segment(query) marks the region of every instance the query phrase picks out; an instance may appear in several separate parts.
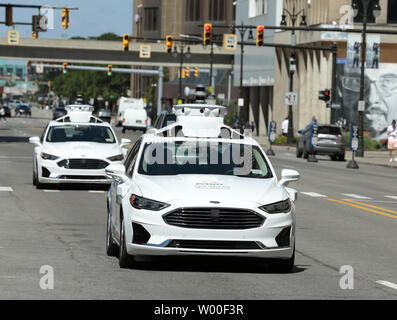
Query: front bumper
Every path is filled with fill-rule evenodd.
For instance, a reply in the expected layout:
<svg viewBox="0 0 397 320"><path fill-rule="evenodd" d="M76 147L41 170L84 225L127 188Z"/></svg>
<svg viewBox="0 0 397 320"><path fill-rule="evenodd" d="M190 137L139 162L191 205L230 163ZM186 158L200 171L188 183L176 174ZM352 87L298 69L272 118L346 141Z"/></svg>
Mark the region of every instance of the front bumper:
<svg viewBox="0 0 397 320"><path fill-rule="evenodd" d="M248 257L256 257L274 259L289 259L293 254L295 242L295 217L294 208L288 213L270 215L263 212L259 209L247 208L266 218L265 222L260 227L249 229L236 230L212 229L195 229L179 227L167 224L163 219L164 214L176 208L168 208L162 210L166 212L151 212L132 209L131 215L125 215L124 222L127 252L132 255L137 255L141 256L150 255L160 256L189 255L218 255ZM212 249L201 246L200 248L188 247L169 247L173 242L178 241L184 242L194 241L205 244L207 242L223 242L254 243L258 244L258 249L234 249L218 248ZM146 243L138 243L134 237L132 223L142 226L151 236ZM281 246L277 243L276 238L284 230L290 228L287 237L289 237L288 245Z"/></svg>

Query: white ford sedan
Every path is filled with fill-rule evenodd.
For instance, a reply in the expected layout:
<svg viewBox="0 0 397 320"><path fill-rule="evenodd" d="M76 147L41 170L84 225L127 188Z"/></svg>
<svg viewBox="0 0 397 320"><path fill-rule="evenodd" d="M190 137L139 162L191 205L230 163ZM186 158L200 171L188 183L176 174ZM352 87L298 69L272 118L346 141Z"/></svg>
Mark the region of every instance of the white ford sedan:
<svg viewBox="0 0 397 320"><path fill-rule="evenodd" d="M38 188L42 188L47 184L72 183L107 184L111 183L111 179L105 174L105 168L111 164L122 164L124 157L127 152L124 148L132 142L127 139L122 139L120 144L110 124L102 122L101 120L92 116L90 111L81 111L81 105L74 109L69 106L69 110L67 115L54 121L51 121L45 129L41 137L32 137L28 140L35 145L33 156L33 184Z"/></svg>
<svg viewBox="0 0 397 320"><path fill-rule="evenodd" d="M268 258L282 271L290 272L293 268L295 253L295 209L296 191L286 187L289 182L298 180L299 174L292 170L283 170L279 181L271 164L259 144L252 138L243 136L223 124L222 107L205 105L181 105L173 108L178 117L176 123L143 136L134 144L123 165L110 165L105 172L114 179L108 194L108 209L106 250L108 255L118 255L120 267L133 266L137 256L172 255L219 255Z"/></svg>

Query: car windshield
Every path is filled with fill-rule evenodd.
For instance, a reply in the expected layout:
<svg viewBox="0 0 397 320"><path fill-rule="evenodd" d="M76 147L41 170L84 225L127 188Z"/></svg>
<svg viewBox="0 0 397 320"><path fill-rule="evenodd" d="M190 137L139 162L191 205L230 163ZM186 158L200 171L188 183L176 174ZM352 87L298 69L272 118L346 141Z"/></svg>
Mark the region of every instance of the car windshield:
<svg viewBox="0 0 397 320"><path fill-rule="evenodd" d="M208 142L199 142L193 141L185 142L177 141L173 143L150 143L146 144L139 164L138 173L140 174L153 176L166 175L191 174L225 175L252 178L272 178L273 176L268 163L259 148L255 146L232 143Z"/></svg>
<svg viewBox="0 0 397 320"><path fill-rule="evenodd" d="M341 131L340 128L336 127L324 126L320 126L318 129L318 134L336 135L341 135Z"/></svg>
<svg viewBox="0 0 397 320"><path fill-rule="evenodd" d="M46 139L47 142L55 143L64 142L85 142L108 143L106 144L116 143L116 140L110 128L105 126L83 125L65 125L63 126L54 126L49 129Z"/></svg>

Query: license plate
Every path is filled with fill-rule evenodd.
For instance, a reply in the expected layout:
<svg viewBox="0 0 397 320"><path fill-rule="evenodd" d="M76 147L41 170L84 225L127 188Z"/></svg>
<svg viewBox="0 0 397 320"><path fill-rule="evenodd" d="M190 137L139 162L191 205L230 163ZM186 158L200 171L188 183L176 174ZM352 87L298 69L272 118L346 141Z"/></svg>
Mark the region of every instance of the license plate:
<svg viewBox="0 0 397 320"><path fill-rule="evenodd" d="M331 140L323 139L322 138L321 143L328 144L335 144L335 141Z"/></svg>
<svg viewBox="0 0 397 320"><path fill-rule="evenodd" d="M140 120L136 120L136 123L142 123L142 121Z"/></svg>

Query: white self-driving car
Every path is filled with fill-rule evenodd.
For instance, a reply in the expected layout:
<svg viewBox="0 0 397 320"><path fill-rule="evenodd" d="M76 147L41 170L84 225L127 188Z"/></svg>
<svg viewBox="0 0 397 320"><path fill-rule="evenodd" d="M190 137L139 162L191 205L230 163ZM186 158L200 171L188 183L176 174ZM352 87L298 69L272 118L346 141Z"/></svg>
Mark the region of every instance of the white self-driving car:
<svg viewBox="0 0 397 320"><path fill-rule="evenodd" d="M295 210L296 190L285 187L290 182L298 180L299 174L292 170L282 170L281 180L277 179L274 169L259 144L253 138L244 136L223 124L224 108L215 105L175 105L177 121L171 125L144 135L134 144L123 165L111 165L104 171L114 179L108 194L107 255L118 255L120 267L133 266L138 256L173 255L217 255L268 258L282 271L291 271L294 265L295 247Z"/></svg>
<svg viewBox="0 0 397 320"><path fill-rule="evenodd" d="M105 173L105 168L111 164L122 164L126 154L129 151L124 148L132 143L129 139L122 139L120 144L110 124L104 122L99 119L92 116L92 106L72 105L67 107L68 112L67 115L49 123L45 129L41 137L32 137L28 140L35 145L33 156L33 183L38 188L42 188L47 184L71 183L108 184L112 181Z"/></svg>

